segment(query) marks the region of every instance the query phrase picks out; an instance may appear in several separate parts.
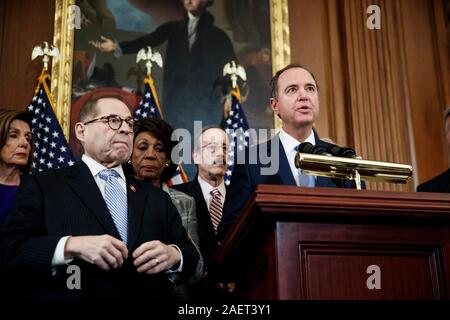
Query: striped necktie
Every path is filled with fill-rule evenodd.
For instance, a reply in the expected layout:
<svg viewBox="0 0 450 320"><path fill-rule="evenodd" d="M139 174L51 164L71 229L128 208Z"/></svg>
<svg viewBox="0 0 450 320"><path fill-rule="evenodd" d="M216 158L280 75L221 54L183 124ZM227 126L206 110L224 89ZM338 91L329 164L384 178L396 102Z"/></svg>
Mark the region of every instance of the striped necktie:
<svg viewBox="0 0 450 320"><path fill-rule="evenodd" d="M120 185L118 180L119 176L118 172L112 169L106 169L99 172L98 176L106 182L105 193L105 201L118 231L123 241L127 244L127 217L128 213L127 206L127 198L124 190Z"/></svg>
<svg viewBox="0 0 450 320"><path fill-rule="evenodd" d="M188 23L188 41L189 51L191 50L193 45L197 38L197 30L198 20L189 20Z"/></svg>
<svg viewBox="0 0 450 320"><path fill-rule="evenodd" d="M217 234L217 228L221 220L222 216L222 196L220 192L217 188L216 188L211 191L212 198L210 204L209 210L211 218L212 223L214 228L214 230Z"/></svg>

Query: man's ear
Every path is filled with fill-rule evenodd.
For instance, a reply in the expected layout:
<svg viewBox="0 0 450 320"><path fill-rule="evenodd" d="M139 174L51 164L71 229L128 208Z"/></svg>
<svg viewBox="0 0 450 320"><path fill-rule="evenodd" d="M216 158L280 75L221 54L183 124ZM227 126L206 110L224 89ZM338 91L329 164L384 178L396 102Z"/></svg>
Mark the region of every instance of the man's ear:
<svg viewBox="0 0 450 320"><path fill-rule="evenodd" d="M278 102L276 98L270 98L270 103L272 111L278 116L279 116Z"/></svg>
<svg viewBox="0 0 450 320"><path fill-rule="evenodd" d="M192 153L192 157L194 164L198 164L197 165L202 162L200 160L200 156L198 152L194 150Z"/></svg>
<svg viewBox="0 0 450 320"><path fill-rule="evenodd" d="M84 142L85 138L85 130L86 126L82 123L81 122L77 122L75 125L75 133L78 140L82 143Z"/></svg>

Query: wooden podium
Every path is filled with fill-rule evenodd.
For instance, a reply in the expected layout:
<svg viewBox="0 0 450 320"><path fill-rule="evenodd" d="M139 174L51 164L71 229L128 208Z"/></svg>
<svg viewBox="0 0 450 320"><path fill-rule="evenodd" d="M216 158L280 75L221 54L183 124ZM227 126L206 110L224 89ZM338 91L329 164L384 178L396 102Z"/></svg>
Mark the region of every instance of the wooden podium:
<svg viewBox="0 0 450 320"><path fill-rule="evenodd" d="M450 194L363 191L345 189L307 188L260 184L224 241L216 255L217 261L235 272L238 296L243 299L372 299L450 299Z"/></svg>

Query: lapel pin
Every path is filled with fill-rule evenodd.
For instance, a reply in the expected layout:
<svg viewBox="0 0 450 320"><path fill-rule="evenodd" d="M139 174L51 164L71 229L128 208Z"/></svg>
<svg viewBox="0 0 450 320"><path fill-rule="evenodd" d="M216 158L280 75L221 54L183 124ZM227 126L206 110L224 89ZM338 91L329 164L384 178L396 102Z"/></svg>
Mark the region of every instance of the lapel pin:
<svg viewBox="0 0 450 320"><path fill-rule="evenodd" d="M136 192L136 188L132 185L130 185L130 189L134 192Z"/></svg>

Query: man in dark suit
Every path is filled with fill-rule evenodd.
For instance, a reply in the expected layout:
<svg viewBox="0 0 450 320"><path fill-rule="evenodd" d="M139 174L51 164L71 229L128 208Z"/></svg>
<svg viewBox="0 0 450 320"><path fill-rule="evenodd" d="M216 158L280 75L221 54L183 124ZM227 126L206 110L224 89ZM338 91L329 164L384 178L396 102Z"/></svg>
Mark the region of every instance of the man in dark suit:
<svg viewBox="0 0 450 320"><path fill-rule="evenodd" d="M227 158L228 138L226 132L221 128L212 126L204 129L195 141L193 156L194 163L197 165L198 173L194 180L187 183L173 186L174 188L183 192L193 197L196 202L198 229L200 244L200 250L205 261L206 275L207 278L197 286L197 296L204 298L218 298L218 295L233 290L233 284L228 282L224 282L224 276L222 270L219 270L214 260L214 256L219 246L219 241L217 237L217 228L222 218L222 210L227 192L225 187L224 180L225 173L227 169ZM223 291L219 290L218 286L226 288Z"/></svg>
<svg viewBox="0 0 450 320"><path fill-rule="evenodd" d="M121 165L128 160L132 152L133 122L128 106L117 96L93 97L87 101L80 113L75 132L84 149L82 160L73 166L24 178L20 188L11 214L0 234L0 265L16 276L14 286L21 289L19 298L44 299L150 299L169 297L175 280L190 277L195 271L199 256L194 246L189 240L178 213L166 193L145 183L126 176ZM76 271L80 281L74 288L70 283L78 283L74 278L68 279Z"/></svg>
<svg viewBox="0 0 450 320"><path fill-rule="evenodd" d="M432 179L421 184L417 188L417 192L431 192L446 193L450 193L450 168L444 172L433 178ZM450 149L450 106L446 111L444 115L445 126L446 138L448 148Z"/></svg>
<svg viewBox="0 0 450 320"><path fill-rule="evenodd" d="M271 81L271 95L270 102L272 110L282 121L282 127L279 133L273 139L249 149L244 161L238 162L234 169L231 182L227 192L227 198L225 202L224 215L218 232L220 240L224 238L235 221L258 184L278 184L309 187L332 187L355 188L355 183L351 181L306 175L296 168L294 161L298 146L304 142L309 142L315 145L327 146L327 142L321 140L313 128L313 124L319 114L319 105L318 86L313 74L299 64L290 64L276 73ZM267 155L266 162L260 155ZM252 162L252 155L257 160Z"/></svg>

